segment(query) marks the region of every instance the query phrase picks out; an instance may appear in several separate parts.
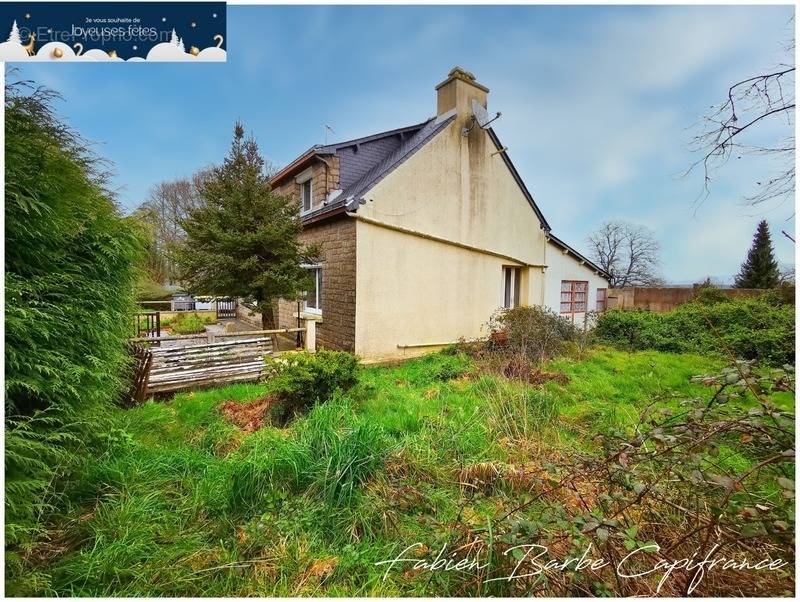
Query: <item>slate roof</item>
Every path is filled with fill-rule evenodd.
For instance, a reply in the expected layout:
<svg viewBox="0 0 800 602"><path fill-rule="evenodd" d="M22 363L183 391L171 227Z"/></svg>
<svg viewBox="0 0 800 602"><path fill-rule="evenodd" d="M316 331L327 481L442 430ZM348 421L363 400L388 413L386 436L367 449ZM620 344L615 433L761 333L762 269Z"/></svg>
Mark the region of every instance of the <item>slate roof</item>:
<svg viewBox="0 0 800 602"><path fill-rule="evenodd" d="M306 223L316 221L330 214L356 210L364 194L368 191L421 148L432 138L455 120L455 113L432 118L421 124L351 141L318 147L319 154L335 154L340 157L340 182L343 186L342 192L325 206L304 215L302 220ZM357 145L366 145L357 152L358 158L349 158L341 151ZM367 144L374 146L381 145L378 149L372 148L369 153L365 154ZM397 144L386 143L392 139L398 140ZM361 177L353 177L354 172Z"/></svg>

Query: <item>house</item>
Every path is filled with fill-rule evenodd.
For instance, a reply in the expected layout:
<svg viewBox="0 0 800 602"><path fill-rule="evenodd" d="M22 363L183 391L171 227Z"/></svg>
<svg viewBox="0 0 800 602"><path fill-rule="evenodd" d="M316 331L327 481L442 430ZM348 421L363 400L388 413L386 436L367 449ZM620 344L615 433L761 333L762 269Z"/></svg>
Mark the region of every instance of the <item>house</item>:
<svg viewBox="0 0 800 602"><path fill-rule="evenodd" d="M494 131L484 123L489 90L458 66L436 88L436 115L420 123L340 143L314 146L270 178L274 190L296 198L303 223L302 241L322 244L320 263L306 266L313 274L315 287L307 293L300 315L317 316L317 343L322 347L352 351L367 359L387 359L420 354L464 338L480 337L491 314L500 306L545 305L581 324L587 310L603 306L608 277L599 267L551 233L551 229ZM279 327L291 327L297 324L298 303L281 300L278 310Z"/></svg>

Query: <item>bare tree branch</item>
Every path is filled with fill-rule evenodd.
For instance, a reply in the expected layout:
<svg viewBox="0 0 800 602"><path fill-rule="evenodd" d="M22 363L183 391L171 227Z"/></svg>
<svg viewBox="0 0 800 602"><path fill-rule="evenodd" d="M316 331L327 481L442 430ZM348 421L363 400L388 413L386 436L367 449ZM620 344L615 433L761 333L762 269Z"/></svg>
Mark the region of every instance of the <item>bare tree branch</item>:
<svg viewBox="0 0 800 602"><path fill-rule="evenodd" d="M658 274L660 246L650 229L621 221L611 221L605 223L593 234L588 239L591 257L611 276L611 287L644 286L659 284L661 280Z"/></svg>
<svg viewBox="0 0 800 602"><path fill-rule="evenodd" d="M702 157L692 164L685 175L702 168L704 180L703 188L697 199L699 203L709 195L712 181L716 178L718 170L735 154L738 160L744 155L773 156L780 165L773 177L757 182L758 192L744 196L745 203L754 206L771 201L782 203L794 197L795 183L795 142L794 137L795 91L794 39L783 47L791 58L789 64L782 64L771 71L743 79L731 85L728 90L726 100L718 106L711 106L712 112L701 118L697 134L691 142L692 149ZM759 126L768 121L777 121L786 125L786 131L772 145L763 141L764 128Z"/></svg>

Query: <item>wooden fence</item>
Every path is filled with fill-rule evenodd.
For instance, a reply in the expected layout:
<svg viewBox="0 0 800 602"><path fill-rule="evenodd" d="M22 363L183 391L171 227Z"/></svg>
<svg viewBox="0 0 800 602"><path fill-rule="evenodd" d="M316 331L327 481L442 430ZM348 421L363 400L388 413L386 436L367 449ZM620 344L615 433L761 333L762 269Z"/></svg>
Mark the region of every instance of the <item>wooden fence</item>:
<svg viewBox="0 0 800 602"><path fill-rule="evenodd" d="M152 337L140 337L130 340L136 366L127 403L138 403L152 395L238 382L257 381L263 376L266 356L273 354L273 335L280 333L305 332L306 350L315 351L315 322L309 321L304 328L246 331L214 334L212 342L207 340L207 334ZM166 341L170 343L159 346L151 346Z"/></svg>
<svg viewBox="0 0 800 602"><path fill-rule="evenodd" d="M226 383L260 380L265 367L264 356L274 353L271 336L206 344L171 347L155 347L150 350L153 358L147 381L147 394L152 395L158 393L171 392L192 388L199 388Z"/></svg>

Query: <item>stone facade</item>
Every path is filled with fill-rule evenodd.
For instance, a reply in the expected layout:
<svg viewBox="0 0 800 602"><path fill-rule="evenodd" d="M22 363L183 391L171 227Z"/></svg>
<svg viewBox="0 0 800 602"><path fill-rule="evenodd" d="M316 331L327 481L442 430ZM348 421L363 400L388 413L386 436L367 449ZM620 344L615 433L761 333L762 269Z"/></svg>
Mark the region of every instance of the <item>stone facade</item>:
<svg viewBox="0 0 800 602"><path fill-rule="evenodd" d="M339 159L333 156L323 159L317 158L311 167L312 197L312 209L320 208L330 192L339 188ZM293 175L284 179L280 184L274 187L275 191L282 195L293 197L297 202L299 208L300 198L300 185L296 181L297 176Z"/></svg>
<svg viewBox="0 0 800 602"><path fill-rule="evenodd" d="M299 238L305 244L316 244L321 247L322 287L322 314L316 330L317 347L323 348L354 351L355 340L356 232L355 220L343 215L306 225ZM316 158L311 166L312 196L312 210L320 208L331 191L339 189L339 157L332 156L324 158ZM278 304L278 328L297 328L297 301L280 300ZM300 197L300 186L297 182L297 174L292 174L274 187L277 193L295 198L299 209Z"/></svg>
<svg viewBox="0 0 800 602"><path fill-rule="evenodd" d="M322 222L311 224L303 230L299 240L306 244L318 244L321 248L322 284L322 319L317 325L317 347L342 350L353 352L355 347L356 254L356 227L355 220L346 216L338 216ZM278 305L278 323L280 328L297 327L297 301L281 300Z"/></svg>

